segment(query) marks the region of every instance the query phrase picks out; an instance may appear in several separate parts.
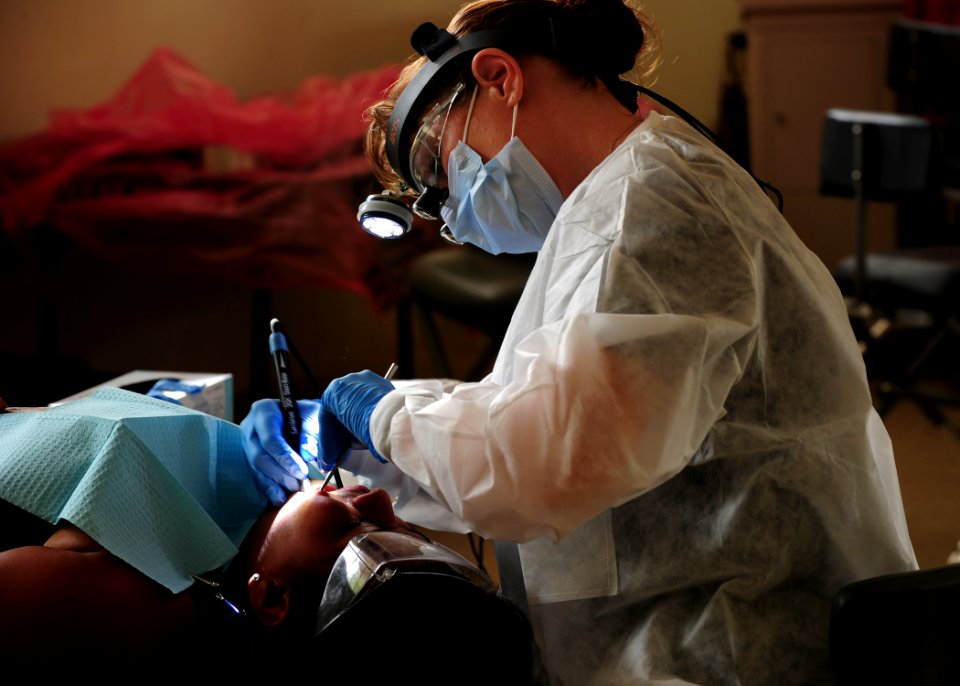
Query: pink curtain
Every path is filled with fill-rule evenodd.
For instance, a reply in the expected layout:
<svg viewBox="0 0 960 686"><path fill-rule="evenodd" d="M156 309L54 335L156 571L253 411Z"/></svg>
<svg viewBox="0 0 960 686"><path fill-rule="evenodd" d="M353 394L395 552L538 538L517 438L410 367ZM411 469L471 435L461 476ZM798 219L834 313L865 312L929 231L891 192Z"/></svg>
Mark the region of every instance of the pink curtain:
<svg viewBox="0 0 960 686"><path fill-rule="evenodd" d="M960 0L903 0L903 15L908 18L920 21L953 25L960 25Z"/></svg>
<svg viewBox="0 0 960 686"><path fill-rule="evenodd" d="M305 80L295 92L239 101L229 89L198 72L187 60L170 49L158 48L111 100L84 111L54 111L47 129L0 149L0 222L14 243L42 223L68 237L76 247L109 261L168 275L202 272L258 288L315 287L346 289L368 294L384 276L376 272L403 260L358 228L355 210L366 194L376 191L361 147L366 126L362 114L394 82L400 68L393 65L339 80L319 75Z"/></svg>

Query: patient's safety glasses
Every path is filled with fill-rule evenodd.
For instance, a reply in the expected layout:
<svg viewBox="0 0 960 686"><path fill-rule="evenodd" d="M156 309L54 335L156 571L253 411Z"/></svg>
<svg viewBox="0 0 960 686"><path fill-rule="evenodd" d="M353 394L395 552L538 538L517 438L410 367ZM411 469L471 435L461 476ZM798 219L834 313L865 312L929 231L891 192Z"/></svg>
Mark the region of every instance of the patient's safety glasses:
<svg viewBox="0 0 960 686"><path fill-rule="evenodd" d="M375 531L358 535L352 538L333 566L317 614L316 634L320 632L350 608L352 604L387 583L397 575L416 574L427 574L459 577L489 593L494 593L496 589L489 577L460 555L449 549L434 543L414 532Z"/></svg>

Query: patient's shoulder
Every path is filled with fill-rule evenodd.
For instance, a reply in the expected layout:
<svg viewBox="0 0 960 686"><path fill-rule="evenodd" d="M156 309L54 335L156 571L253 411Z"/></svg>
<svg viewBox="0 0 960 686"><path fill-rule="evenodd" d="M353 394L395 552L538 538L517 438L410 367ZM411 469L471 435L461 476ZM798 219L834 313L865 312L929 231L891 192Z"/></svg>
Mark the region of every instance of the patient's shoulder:
<svg viewBox="0 0 960 686"><path fill-rule="evenodd" d="M192 625L194 619L192 599L186 594L175 595L106 551L83 534L64 529L65 533L51 539L52 545L19 547L0 553L0 607L4 607L4 621L0 623L0 646L11 655L50 654L49 636L70 636L78 654L136 655L153 649L172 635Z"/></svg>
<svg viewBox="0 0 960 686"><path fill-rule="evenodd" d="M77 552L105 552L105 549L89 535L72 524L65 524L54 531L44 544L44 547Z"/></svg>

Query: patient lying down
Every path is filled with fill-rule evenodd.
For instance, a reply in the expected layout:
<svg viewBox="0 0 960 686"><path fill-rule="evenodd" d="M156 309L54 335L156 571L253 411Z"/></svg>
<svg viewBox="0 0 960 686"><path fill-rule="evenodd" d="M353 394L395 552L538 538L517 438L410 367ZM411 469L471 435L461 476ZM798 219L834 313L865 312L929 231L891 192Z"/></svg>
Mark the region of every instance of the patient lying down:
<svg viewBox="0 0 960 686"><path fill-rule="evenodd" d="M357 667L369 670L369 657L396 676L415 675L417 683L489 683L498 677L512 684L538 683L539 667L527 617L497 594L494 581L467 560L436 544L397 517L387 491L358 485L293 493L281 508L265 506L252 484L236 425L115 388L72 404L17 416L0 411L0 664L42 665L46 671L95 665L109 671L131 666L180 677L215 668L217 676L274 678L290 667L321 666L325 678L356 678ZM384 560L393 560L390 573L363 576L361 567L374 568ZM216 559L215 569L198 574L182 570L196 567ZM497 659L479 660L469 652L480 646ZM426 650L429 669L414 659ZM235 530L244 532L229 540L223 535Z"/></svg>
<svg viewBox="0 0 960 686"><path fill-rule="evenodd" d="M221 585L215 590L203 580L175 595L111 554L81 530L68 523L57 526L43 542L0 552L0 650L10 656L49 655L51 642L60 649L88 657L108 653L114 659L125 656L133 660L158 654L168 657L201 644L204 652L221 643L241 654L246 648L229 630L229 606L215 596L218 592L255 620L258 645L283 641L310 631L323 583L337 557L352 537L371 530L412 530L395 516L387 492L354 486L324 492L318 488L292 495L283 508L267 508L246 537L239 554L222 573L208 580ZM8 519L24 515L7 508ZM9 529L11 521L0 521L0 528ZM222 635L210 635L211 628Z"/></svg>

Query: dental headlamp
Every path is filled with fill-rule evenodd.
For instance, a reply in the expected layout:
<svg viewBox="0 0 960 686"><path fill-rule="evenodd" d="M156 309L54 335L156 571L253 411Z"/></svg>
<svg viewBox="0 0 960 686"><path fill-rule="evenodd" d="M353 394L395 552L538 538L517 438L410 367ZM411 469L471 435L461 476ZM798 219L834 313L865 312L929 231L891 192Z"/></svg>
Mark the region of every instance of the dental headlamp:
<svg viewBox="0 0 960 686"><path fill-rule="evenodd" d="M472 81L471 62L476 53L489 47L548 55L576 49L578 40L576 28L548 17L539 30L496 29L480 31L458 37L430 22L423 23L412 34L411 43L416 52L428 59L396 100L387 127L385 146L389 163L407 187L419 194L412 208L417 215L430 220L439 219L441 206L446 197L446 189L429 186L414 169L413 143L427 108L459 80L468 83ZM412 214L403 203L386 192L381 195L372 195L361 205L358 217L365 231L381 237L394 238L403 235L412 227ZM721 147L719 139L708 127L671 101L651 90L620 78L618 74L608 73L596 75L628 110L635 113L638 108L637 97L645 94L673 111ZM761 188L777 195L778 208L783 209L782 193L770 184L754 176ZM440 233L448 242L459 243L445 225Z"/></svg>
<svg viewBox="0 0 960 686"><path fill-rule="evenodd" d="M413 215L404 202L386 192L381 194L368 195L365 201L359 206L357 217L360 224L364 231L379 238L391 239L400 237L409 231L412 225Z"/></svg>
<svg viewBox="0 0 960 686"><path fill-rule="evenodd" d="M388 161L409 188L419 194L412 207L412 212L425 219L436 220L440 218L440 207L445 197L446 190L424 185L412 169L410 152L413 138L420 125L420 120L429 105L433 102L460 77L469 75L471 60L476 53L485 48L496 47L503 49L519 45L529 50L531 42L526 34L504 29L480 31L458 38L432 23L427 22L420 25L411 35L411 44L417 53L429 59L414 77L397 99L387 126L386 147ZM390 192L370 196L359 206L358 220L365 231L381 238L395 238L403 235L411 229L413 217L410 208ZM545 31L547 47L553 44L552 23L549 31Z"/></svg>
<svg viewBox="0 0 960 686"><path fill-rule="evenodd" d="M476 53L488 47L550 55L577 48L578 40L576 29L549 17L537 30L498 29L484 30L458 37L430 22L423 23L411 35L411 44L415 51L428 59L397 99L387 124L385 147L389 163L407 186L419 195L412 208L415 214L430 220L438 219L446 190L424 184L415 170L411 153L414 139L427 108L459 79L471 82L471 62ZM371 196L362 204L358 216L364 229L377 236L391 238L398 237L409 231L412 223L410 212L399 200L385 193ZM638 90L644 90L614 74L599 76L615 96L632 112L636 112ZM446 226L440 232L447 241L457 243Z"/></svg>

